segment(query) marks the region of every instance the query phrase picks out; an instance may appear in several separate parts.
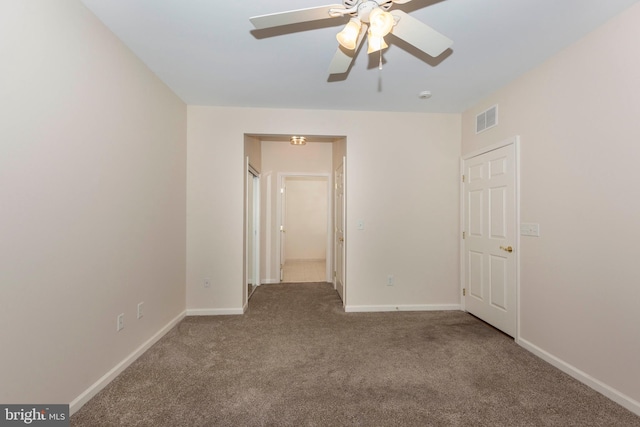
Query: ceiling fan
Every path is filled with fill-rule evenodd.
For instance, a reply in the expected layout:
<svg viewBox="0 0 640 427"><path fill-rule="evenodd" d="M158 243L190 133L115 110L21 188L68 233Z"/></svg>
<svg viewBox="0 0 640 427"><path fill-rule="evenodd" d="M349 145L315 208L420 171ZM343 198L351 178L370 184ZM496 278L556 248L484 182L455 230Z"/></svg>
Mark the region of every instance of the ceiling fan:
<svg viewBox="0 0 640 427"><path fill-rule="evenodd" d="M349 16L350 20L343 29L336 37L339 43L338 48L329 67L329 74L342 74L348 71L361 43L367 34L369 54L389 47L383 38L390 33L410 44L421 51L433 57L437 57L452 45L453 41L405 12L398 9L388 12L394 4L405 4L412 0L343 0L343 4L334 4L251 17L250 20L257 30L287 25Z"/></svg>

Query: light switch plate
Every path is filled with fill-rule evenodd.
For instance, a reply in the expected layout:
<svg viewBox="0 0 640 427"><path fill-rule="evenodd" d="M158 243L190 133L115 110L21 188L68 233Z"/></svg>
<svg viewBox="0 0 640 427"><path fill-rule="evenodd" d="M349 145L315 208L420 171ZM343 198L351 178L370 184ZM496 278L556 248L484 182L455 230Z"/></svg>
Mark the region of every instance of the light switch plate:
<svg viewBox="0 0 640 427"><path fill-rule="evenodd" d="M529 223L521 223L520 228L520 232L521 236L527 236L540 237L540 233L539 224Z"/></svg>
<svg viewBox="0 0 640 427"><path fill-rule="evenodd" d="M137 319L141 319L142 318L144 314L143 310L144 302L139 302L137 306Z"/></svg>

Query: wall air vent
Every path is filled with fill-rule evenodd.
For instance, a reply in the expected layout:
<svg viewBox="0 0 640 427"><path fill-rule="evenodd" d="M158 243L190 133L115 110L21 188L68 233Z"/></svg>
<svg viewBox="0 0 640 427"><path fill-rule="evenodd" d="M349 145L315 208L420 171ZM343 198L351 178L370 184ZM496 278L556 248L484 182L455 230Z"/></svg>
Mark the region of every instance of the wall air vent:
<svg viewBox="0 0 640 427"><path fill-rule="evenodd" d="M497 125L498 121L498 107L499 106L495 105L481 113L476 116L476 133L479 133Z"/></svg>

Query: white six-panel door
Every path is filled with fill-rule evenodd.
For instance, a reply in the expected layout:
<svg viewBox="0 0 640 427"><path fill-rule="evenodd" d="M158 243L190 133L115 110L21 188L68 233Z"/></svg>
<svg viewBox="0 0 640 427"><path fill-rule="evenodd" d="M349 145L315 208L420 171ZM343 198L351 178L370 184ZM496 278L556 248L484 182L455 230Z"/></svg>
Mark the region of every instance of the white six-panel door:
<svg viewBox="0 0 640 427"><path fill-rule="evenodd" d="M463 260L464 264L464 304L467 311L515 338L517 317L516 274L517 265L516 258L516 169L515 144L510 144L465 160L463 164L464 176L463 192L464 238L463 242L464 250Z"/></svg>

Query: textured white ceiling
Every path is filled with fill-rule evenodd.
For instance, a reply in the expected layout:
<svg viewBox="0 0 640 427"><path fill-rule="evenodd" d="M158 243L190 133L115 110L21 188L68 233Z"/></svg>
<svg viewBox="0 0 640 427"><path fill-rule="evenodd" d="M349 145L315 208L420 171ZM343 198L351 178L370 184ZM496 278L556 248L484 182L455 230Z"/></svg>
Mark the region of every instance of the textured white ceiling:
<svg viewBox="0 0 640 427"><path fill-rule="evenodd" d="M390 47L383 54L384 66L378 70L379 54L366 55L366 45L359 53L347 78L331 81L327 70L337 46L335 37L346 21L335 19L259 32L254 32L248 17L341 2L317 0L226 1L214 0L81 0L179 96L190 105L415 112L462 112L484 97L558 52L633 4L638 0L414 0L404 5L395 5L453 40L452 49L435 59L415 51L400 41L388 36ZM434 95L428 100L419 99L417 93L429 89Z"/></svg>

